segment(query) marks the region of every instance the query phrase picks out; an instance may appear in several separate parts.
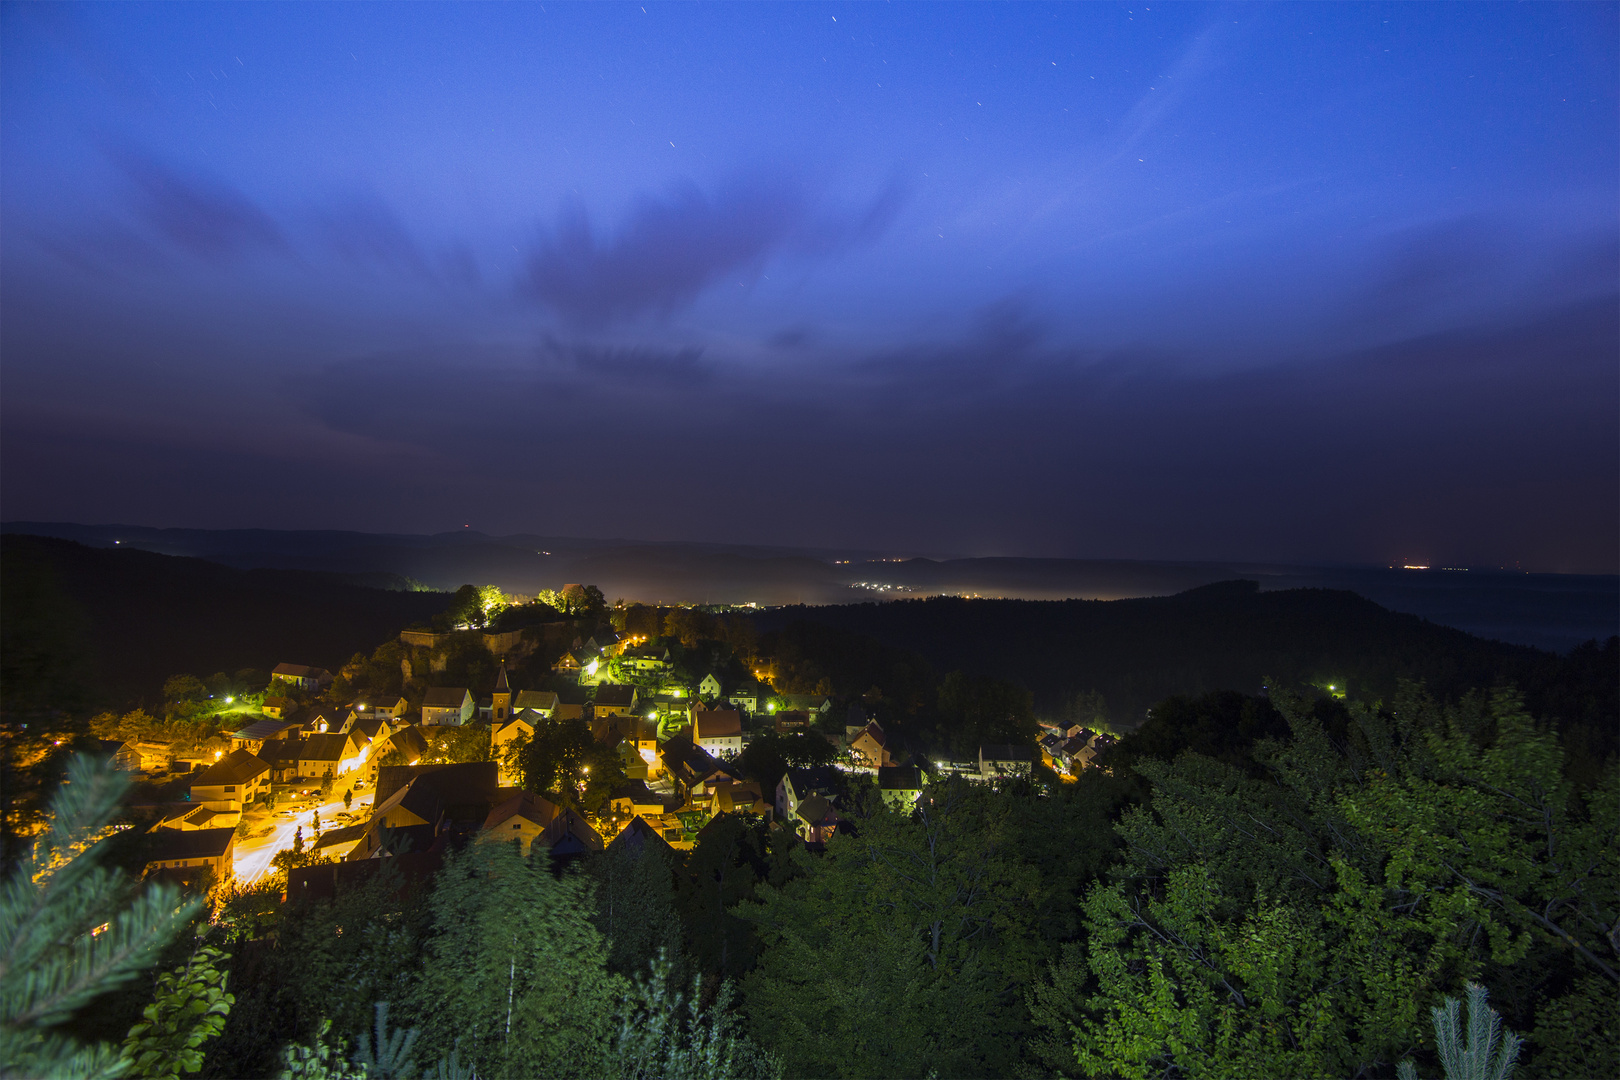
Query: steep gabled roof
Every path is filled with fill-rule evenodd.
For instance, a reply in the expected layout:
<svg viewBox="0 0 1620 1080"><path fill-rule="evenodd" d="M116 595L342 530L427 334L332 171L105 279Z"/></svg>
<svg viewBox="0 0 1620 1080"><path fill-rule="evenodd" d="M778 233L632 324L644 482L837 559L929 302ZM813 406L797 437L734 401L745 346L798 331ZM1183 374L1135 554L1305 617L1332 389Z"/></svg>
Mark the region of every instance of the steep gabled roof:
<svg viewBox="0 0 1620 1080"><path fill-rule="evenodd" d="M604 684L597 685L594 701L599 705L632 707L637 696L637 688L632 685Z"/></svg>
<svg viewBox="0 0 1620 1080"><path fill-rule="evenodd" d="M289 730L300 726L297 721L291 720L264 719L253 723L231 734L231 738L249 741L270 740Z"/></svg>
<svg viewBox="0 0 1620 1080"><path fill-rule="evenodd" d="M868 724L851 742L858 740L863 736L868 736L880 747L886 747L887 743L886 736L879 725L874 722Z"/></svg>
<svg viewBox="0 0 1620 1080"><path fill-rule="evenodd" d="M427 690L423 703L423 707L442 708L461 708L470 695L470 691L466 688L460 687L434 687Z"/></svg>
<svg viewBox="0 0 1620 1080"><path fill-rule="evenodd" d="M265 761L247 750L238 749L225 756L191 779L193 786L237 785L247 783L271 768Z"/></svg>
<svg viewBox="0 0 1620 1080"><path fill-rule="evenodd" d="M507 671L503 660L501 663L496 683L495 682L494 693L510 693Z"/></svg>
<svg viewBox="0 0 1620 1080"><path fill-rule="evenodd" d="M431 778L431 785L451 796L447 801L456 803L493 802L498 786L498 765L493 761L448 764L380 766L378 770L375 805L380 805L394 793L418 778Z"/></svg>
<svg viewBox="0 0 1620 1080"><path fill-rule="evenodd" d="M305 736L298 760L340 763L351 742L350 736L345 733L324 733Z"/></svg>
<svg viewBox="0 0 1620 1080"><path fill-rule="evenodd" d="M370 741L375 741L388 723L386 718L375 716L371 718L356 721L350 729L351 733L358 733Z"/></svg>
<svg viewBox="0 0 1620 1080"><path fill-rule="evenodd" d="M674 850L658 831L642 817L638 815L631 822L615 839L608 843L607 850L616 850L622 848L629 848L640 854L650 849L672 857Z"/></svg>
<svg viewBox="0 0 1620 1080"><path fill-rule="evenodd" d="M187 859L222 857L232 846L236 830L229 828L182 830L157 828L147 833L146 859L148 863Z"/></svg>
<svg viewBox="0 0 1620 1080"><path fill-rule="evenodd" d="M542 829L550 825L562 811L557 805L542 797L528 792L520 792L494 807L484 821L483 828L489 830L518 817L524 818Z"/></svg>
<svg viewBox="0 0 1620 1080"><path fill-rule="evenodd" d="M802 800L798 805L796 813L799 818L812 825L819 825L832 814L832 804L826 797L818 795L813 795Z"/></svg>
<svg viewBox="0 0 1620 1080"><path fill-rule="evenodd" d="M887 766L878 768L878 785L881 790L909 791L922 789L923 783L920 768L913 766Z"/></svg>
<svg viewBox="0 0 1620 1080"><path fill-rule="evenodd" d="M388 748L399 750L408 763L417 761L429 751L426 738L418 726L409 726L392 734L388 741ZM395 766L383 766L383 768L390 768Z"/></svg>
<svg viewBox="0 0 1620 1080"><path fill-rule="evenodd" d="M554 709L558 703L558 695L553 691L530 690L518 691L514 698L513 705L514 710L533 709L540 711L548 711Z"/></svg>
<svg viewBox="0 0 1620 1080"><path fill-rule="evenodd" d="M370 822L363 822L339 828L323 831L312 845L312 850L317 851L347 842L357 842L364 838L370 827Z"/></svg>
<svg viewBox="0 0 1620 1080"><path fill-rule="evenodd" d="M692 712L697 739L705 739L741 737L741 722L739 712L735 710L701 710Z"/></svg>

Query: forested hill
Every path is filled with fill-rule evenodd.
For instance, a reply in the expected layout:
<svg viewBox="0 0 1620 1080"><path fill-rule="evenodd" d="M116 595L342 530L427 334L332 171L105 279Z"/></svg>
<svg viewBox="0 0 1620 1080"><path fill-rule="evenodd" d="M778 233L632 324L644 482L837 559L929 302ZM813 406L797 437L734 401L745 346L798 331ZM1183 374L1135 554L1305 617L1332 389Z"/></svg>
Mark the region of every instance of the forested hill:
<svg viewBox="0 0 1620 1080"><path fill-rule="evenodd" d="M945 598L812 608L787 608L763 613L757 621L761 631L784 630L801 622L865 636L918 654L941 671L957 670L1014 681L1033 692L1039 709L1055 710L1079 691L1101 692L1114 719L1128 724L1138 722L1149 707L1166 696L1224 690L1256 693L1268 676L1290 684L1329 684L1362 698L1391 697L1400 679L1422 680L1441 697L1511 681L1540 702L1573 718L1615 714L1615 647L1579 649L1571 657L1483 639L1406 614L1394 613L1349 591L1303 589L1262 592L1254 581L1231 581L1164 597L1100 601L1036 601Z"/></svg>
<svg viewBox="0 0 1620 1080"><path fill-rule="evenodd" d="M0 541L0 627L4 636L3 662L8 707L28 707L13 694L41 697L46 706L62 708L123 707L142 699L155 703L167 675L264 669L286 661L336 669L357 651L368 652L409 624L429 619L448 604L446 594L366 588L338 575L286 570L241 570L198 559L83 546L66 540L6 534Z"/></svg>

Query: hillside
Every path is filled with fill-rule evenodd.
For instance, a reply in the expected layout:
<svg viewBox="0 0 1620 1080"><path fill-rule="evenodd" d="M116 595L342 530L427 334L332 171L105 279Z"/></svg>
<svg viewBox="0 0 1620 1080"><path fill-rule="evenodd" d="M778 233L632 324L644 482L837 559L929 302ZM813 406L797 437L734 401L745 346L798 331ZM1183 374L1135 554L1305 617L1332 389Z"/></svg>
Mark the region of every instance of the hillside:
<svg viewBox="0 0 1620 1080"><path fill-rule="evenodd" d="M0 539L4 587L0 594L0 624L4 630L4 672L8 707L22 707L22 698L38 692L46 706L73 708L120 707L142 700L155 702L164 679L171 674L266 669L284 661L337 668L358 650L368 652L407 625L429 619L448 603L445 594L366 588L333 574L271 569L240 570L201 560L140 551L87 547L70 541L8 534Z"/></svg>
<svg viewBox="0 0 1620 1080"><path fill-rule="evenodd" d="M1567 657L1528 647L1486 640L1406 614L1390 611L1351 592L1315 588L1263 592L1252 581L1232 581L1162 597L1100 601L975 600L948 598L772 611L758 617L760 631L787 631L799 621L861 636L918 654L941 672L955 670L1012 681L1032 691L1038 708L1055 712L1080 691L1102 693L1112 719L1128 725L1139 722L1149 707L1165 697L1228 690L1257 693L1269 676L1290 684L1330 684L1355 696L1389 698L1401 679L1421 680L1442 697L1510 682L1525 690L1532 700L1570 720L1595 721L1616 717L1616 647L1579 649Z"/></svg>

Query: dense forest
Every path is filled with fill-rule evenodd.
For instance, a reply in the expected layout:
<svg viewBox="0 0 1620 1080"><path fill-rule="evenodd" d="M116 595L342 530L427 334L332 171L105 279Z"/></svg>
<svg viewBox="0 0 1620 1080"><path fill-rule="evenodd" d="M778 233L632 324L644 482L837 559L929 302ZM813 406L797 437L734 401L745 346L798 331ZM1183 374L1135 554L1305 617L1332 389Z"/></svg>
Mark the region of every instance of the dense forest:
<svg viewBox="0 0 1620 1080"><path fill-rule="evenodd" d="M358 650L369 650L407 625L428 621L447 606L447 594L372 587L372 578L287 570L239 570L203 560L85 546L62 540L4 533L0 539L0 632L5 636L0 654L8 696L25 686L56 708L130 707L156 703L165 678L176 673L268 669L282 661L334 668ZM31 703L16 702L6 707L27 709Z"/></svg>

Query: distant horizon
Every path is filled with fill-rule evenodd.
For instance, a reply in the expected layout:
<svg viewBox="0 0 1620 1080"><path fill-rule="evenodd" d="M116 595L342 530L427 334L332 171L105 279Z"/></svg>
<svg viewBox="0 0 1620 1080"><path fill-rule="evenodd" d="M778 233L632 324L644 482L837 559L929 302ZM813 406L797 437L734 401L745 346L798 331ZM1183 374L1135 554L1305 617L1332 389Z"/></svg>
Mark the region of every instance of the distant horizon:
<svg viewBox="0 0 1620 1080"><path fill-rule="evenodd" d="M1281 568L1408 571L1415 573L1481 572L1548 576L1620 578L1620 570L1552 570L1506 566L1361 562L1338 560L1190 556L1184 557L1145 557L1114 555L1042 555L999 552L971 553L872 548L855 545L794 545L687 538L657 538L536 532L524 530L494 533L471 528L424 531L396 530L379 531L351 528L279 528L264 526L217 527L180 525L162 526L117 522L21 520L0 520L0 532L22 532L29 526L94 530L136 530L185 533L270 533L286 535L342 535L428 539L457 536L477 536L500 542L526 538L604 545L688 547L764 551L823 559L836 555L858 557L870 562L920 559L935 562L994 560L1136 564L1170 566Z"/></svg>

